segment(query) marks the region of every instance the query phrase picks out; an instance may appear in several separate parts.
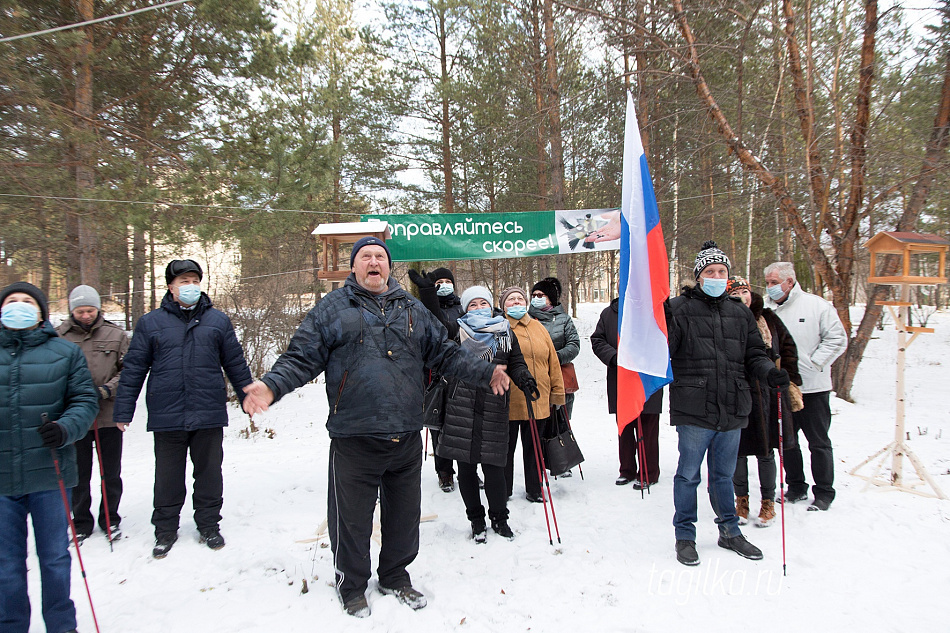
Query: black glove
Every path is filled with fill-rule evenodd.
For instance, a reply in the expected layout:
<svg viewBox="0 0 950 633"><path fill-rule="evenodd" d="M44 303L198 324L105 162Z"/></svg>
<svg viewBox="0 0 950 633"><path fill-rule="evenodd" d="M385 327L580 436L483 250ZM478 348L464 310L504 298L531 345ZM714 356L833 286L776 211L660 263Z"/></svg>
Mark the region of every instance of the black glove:
<svg viewBox="0 0 950 633"><path fill-rule="evenodd" d="M533 402L540 398L540 393L537 387L537 383L533 377L523 380L520 386L521 389L524 393L527 400Z"/></svg>
<svg viewBox="0 0 950 633"><path fill-rule="evenodd" d="M43 446L49 448L59 448L65 443L65 434L61 427L55 422L48 421L39 427L38 431L42 438Z"/></svg>
<svg viewBox="0 0 950 633"><path fill-rule="evenodd" d="M790 381L787 371L777 368L771 368L767 377L767 381L770 387L775 388L788 388Z"/></svg>
<svg viewBox="0 0 950 633"><path fill-rule="evenodd" d="M104 385L97 387L98 394L100 399L105 400L111 398L111 392L107 386Z"/></svg>
<svg viewBox="0 0 950 633"><path fill-rule="evenodd" d="M424 270L421 274L413 269L408 269L408 275L412 283L421 289L428 288L435 288L435 283L427 277Z"/></svg>

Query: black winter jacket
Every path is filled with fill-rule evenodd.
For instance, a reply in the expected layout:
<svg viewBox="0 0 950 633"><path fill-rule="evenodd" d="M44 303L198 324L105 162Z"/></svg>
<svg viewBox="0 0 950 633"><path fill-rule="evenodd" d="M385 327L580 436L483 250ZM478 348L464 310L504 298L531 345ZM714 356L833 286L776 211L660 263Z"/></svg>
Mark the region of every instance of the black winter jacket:
<svg viewBox="0 0 950 633"><path fill-rule="evenodd" d="M461 305L460 298L453 294L443 297L437 296L437 287L431 288L419 288L420 301L439 321L447 329L449 340L458 340L459 327L458 320L465 312Z"/></svg>
<svg viewBox="0 0 950 633"><path fill-rule="evenodd" d="M530 306L528 313L540 322L548 332L551 337L561 365L571 362L576 358L580 350L580 340L575 326L571 318L564 310L562 306L558 305L547 311Z"/></svg>
<svg viewBox="0 0 950 633"><path fill-rule="evenodd" d="M752 409L748 426L742 430L739 449L739 456L766 456L771 450L779 447L779 426L778 422L777 389L769 387L766 381L750 377L752 397ZM787 371L791 382L799 386L803 383L798 368L798 356L796 344L782 321L771 309L764 308L763 297L753 292L750 308L755 318L763 318L771 334L772 344L768 351L771 360L781 359L781 367ZM786 390L782 393L783 441L783 449L798 447L797 436L794 430L791 403Z"/></svg>
<svg viewBox="0 0 950 633"><path fill-rule="evenodd" d="M50 420L58 423L65 436L64 444L57 448L56 452L65 486L69 488L76 486L78 480L74 442L84 437L98 413L98 396L81 349L73 343L59 337L49 322L45 320L39 327L28 330L11 330L0 326L0 496L16 496L56 489L59 485L55 466L50 449L44 446L38 430L42 423L42 414L47 413ZM0 539L14 538L10 535L3 534Z"/></svg>
<svg viewBox="0 0 950 633"><path fill-rule="evenodd" d="M141 317L136 325L129 348L124 360L113 412L113 420L117 423L132 422L138 396L148 374L146 401L148 412L147 431L188 431L228 426L227 393L222 368L242 401L244 396L243 388L253 381L230 319L223 313L213 308L210 298L203 292L195 310L182 310L169 291L164 297L160 307Z"/></svg>
<svg viewBox="0 0 950 633"><path fill-rule="evenodd" d="M618 373L617 356L619 312L619 298L615 298L602 312L594 331L590 338L592 348L595 354L607 367L607 381L608 412L616 415L617 407L617 387ZM642 412L648 414L658 414L662 412L663 389L661 388L652 394L646 401Z"/></svg>
<svg viewBox="0 0 950 633"><path fill-rule="evenodd" d="M738 299L724 295L712 298L697 286L684 288L681 295L665 302L671 361L674 379L670 387L670 403L671 425L687 424L723 432L742 428L747 425L752 403L748 374L765 382L768 372L775 366L769 357L751 311Z"/></svg>
<svg viewBox="0 0 950 633"><path fill-rule="evenodd" d="M376 296L359 286L351 272L342 288L330 292L308 313L291 340L289 346L262 380L274 393L275 401L325 372L327 397L330 407L327 428L331 438L364 436L396 438L422 429L424 366L446 376L456 376L488 389L494 365L464 351L447 337L446 330L430 312L390 277L388 291Z"/></svg>
<svg viewBox="0 0 950 633"><path fill-rule="evenodd" d="M507 461L509 433L509 393L497 396L489 390L482 389L454 377L449 381L444 420L436 450L437 456L472 464L481 463L504 467ZM493 359L494 364L507 365L507 372L515 385L522 389L527 379L532 377L523 356L517 338L509 328L506 335L510 340L510 352L498 351Z"/></svg>

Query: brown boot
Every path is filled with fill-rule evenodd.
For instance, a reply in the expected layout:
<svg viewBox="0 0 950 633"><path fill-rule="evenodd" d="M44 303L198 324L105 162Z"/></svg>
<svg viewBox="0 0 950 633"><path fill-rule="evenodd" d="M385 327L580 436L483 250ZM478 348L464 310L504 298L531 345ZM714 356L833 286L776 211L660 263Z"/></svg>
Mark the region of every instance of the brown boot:
<svg viewBox="0 0 950 633"><path fill-rule="evenodd" d="M736 513L738 517L738 521L739 525L745 525L748 523L749 509L749 496L747 495L736 497Z"/></svg>
<svg viewBox="0 0 950 633"><path fill-rule="evenodd" d="M760 527L768 527L776 517L773 500L767 499L762 499L760 511L758 517L758 521L757 525Z"/></svg>

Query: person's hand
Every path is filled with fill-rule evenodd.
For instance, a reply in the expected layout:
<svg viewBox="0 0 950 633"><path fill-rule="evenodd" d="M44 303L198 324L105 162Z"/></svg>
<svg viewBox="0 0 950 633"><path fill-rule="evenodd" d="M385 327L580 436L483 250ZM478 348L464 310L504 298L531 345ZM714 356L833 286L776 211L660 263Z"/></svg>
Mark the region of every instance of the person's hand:
<svg viewBox="0 0 950 633"><path fill-rule="evenodd" d="M117 423L116 426L118 429L124 433L127 429L129 427L129 423Z"/></svg>
<svg viewBox="0 0 950 633"><path fill-rule="evenodd" d="M243 402L243 409L247 414L251 416L268 410L269 406L274 400L274 395L271 389L263 381L257 380L243 388L245 395Z"/></svg>
<svg viewBox="0 0 950 633"><path fill-rule="evenodd" d="M496 395L502 395L509 390L510 379L505 371L507 365L495 365L491 379L490 384L492 392Z"/></svg>
<svg viewBox="0 0 950 633"><path fill-rule="evenodd" d="M768 372L767 381L770 387L777 388L787 388L790 383L790 379L786 370L778 368L773 368Z"/></svg>
<svg viewBox="0 0 950 633"><path fill-rule="evenodd" d="M609 220L608 224L602 228L593 232L585 238L585 242L591 243L596 243L612 241L620 239L621 235L621 220L619 211L615 211L603 214L599 217Z"/></svg>
<svg viewBox="0 0 950 633"><path fill-rule="evenodd" d="M434 281L428 278L424 270L420 273L413 269L408 269L408 275L411 282L421 289L426 288L434 288L435 285Z"/></svg>
<svg viewBox="0 0 950 633"><path fill-rule="evenodd" d="M534 402L540 398L540 393L537 387L537 382L532 376L522 381L520 388L524 393L527 400Z"/></svg>
<svg viewBox="0 0 950 633"><path fill-rule="evenodd" d="M55 422L47 421L39 427L38 431L42 438L43 446L49 448L59 448L65 443L65 434L62 428Z"/></svg>

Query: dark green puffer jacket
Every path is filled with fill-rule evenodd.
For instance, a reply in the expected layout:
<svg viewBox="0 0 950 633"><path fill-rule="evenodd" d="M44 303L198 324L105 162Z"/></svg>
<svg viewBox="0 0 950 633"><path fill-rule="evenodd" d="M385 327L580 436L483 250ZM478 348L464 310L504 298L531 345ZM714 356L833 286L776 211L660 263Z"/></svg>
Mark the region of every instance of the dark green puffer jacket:
<svg viewBox="0 0 950 633"><path fill-rule="evenodd" d="M42 414L47 413L51 421L58 422L65 434L65 444L56 450L66 488L77 485L77 475L74 442L83 437L91 426L98 412L98 395L90 375L84 355L78 346L59 337L50 323L45 320L40 327L30 330L10 330L0 326L0 495L15 496L59 488L51 450L43 446L38 430L42 423Z"/></svg>
<svg viewBox="0 0 950 633"><path fill-rule="evenodd" d="M547 311L530 306L529 314L540 322L548 332L551 338L558 356L558 360L561 365L571 362L576 358L580 350L580 340L575 326L571 318L565 311L562 306L558 305Z"/></svg>

